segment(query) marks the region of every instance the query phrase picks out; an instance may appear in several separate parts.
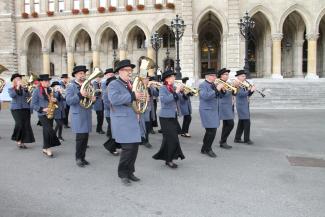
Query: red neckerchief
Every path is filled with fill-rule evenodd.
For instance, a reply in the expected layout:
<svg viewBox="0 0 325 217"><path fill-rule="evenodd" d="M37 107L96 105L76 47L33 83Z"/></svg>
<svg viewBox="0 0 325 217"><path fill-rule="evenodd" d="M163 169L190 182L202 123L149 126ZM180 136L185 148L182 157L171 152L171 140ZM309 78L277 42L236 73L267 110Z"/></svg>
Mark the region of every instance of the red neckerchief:
<svg viewBox="0 0 325 217"><path fill-rule="evenodd" d="M170 93L174 93L174 88L172 84L168 84L167 82L164 82L164 86L165 84L167 89Z"/></svg>
<svg viewBox="0 0 325 217"><path fill-rule="evenodd" d="M45 89L42 85L41 82L39 86L40 90L40 96L42 96Z"/></svg>

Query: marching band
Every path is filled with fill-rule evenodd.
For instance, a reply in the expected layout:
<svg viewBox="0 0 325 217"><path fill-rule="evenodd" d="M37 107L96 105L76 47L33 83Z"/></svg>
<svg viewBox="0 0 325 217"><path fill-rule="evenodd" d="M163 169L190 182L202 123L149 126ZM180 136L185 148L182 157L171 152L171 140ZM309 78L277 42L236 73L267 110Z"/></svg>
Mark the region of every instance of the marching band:
<svg viewBox="0 0 325 217"><path fill-rule="evenodd" d="M114 156L120 156L117 174L123 184L128 186L140 180L135 174L135 164L140 144L151 149L149 134L153 133L158 119L160 124L162 135L162 141L159 151L153 155L153 159L165 161L166 166L173 169L178 167L174 160L185 158L178 135L187 138L191 137L189 130L192 118L191 96L199 95L199 113L202 125L205 130L201 153L213 158L218 157L212 149L217 130L222 120L221 136L219 142L220 148L227 149L233 148L227 142L234 127L235 107L238 115L238 122L234 142L239 143L253 144L250 135L250 121L249 98L256 90L255 85L244 85L246 81L246 74L244 70L236 71L236 79L229 80L229 70L225 68L218 70L211 68L207 69L204 73L205 80L200 84L198 90L185 85L189 77L183 77L181 82L175 80L175 72L169 68L161 74L161 82L157 80L157 76L147 73L138 77L137 83L133 82L135 65L126 59L118 62L114 68L107 68L104 73L97 67L89 77L85 76L88 70L84 65L74 66L72 74L73 80L69 81L68 74L62 74L60 81L54 81L50 83L51 77L47 74L40 74L38 78L38 85L34 86L34 81L30 82L32 88L27 88L22 81L22 75L13 74L11 78L12 86L7 90L12 99L10 110L15 122L12 138L20 149L27 149L26 143L34 143L35 139L30 122L32 109L36 112L43 129L43 153L48 157L53 157L52 147L59 146L64 140L62 136L63 126L69 129L68 118L70 116L72 132L76 134L75 140L76 144L75 160L77 166L82 167L89 165L86 157L89 135L92 129L92 110L96 111L97 121L96 133L104 134L103 123L105 117L107 124L106 136L108 140L102 145ZM156 101L160 102L160 109L157 119L156 108ZM178 117L183 117L182 128L178 121ZM57 125L53 130L53 119Z"/></svg>

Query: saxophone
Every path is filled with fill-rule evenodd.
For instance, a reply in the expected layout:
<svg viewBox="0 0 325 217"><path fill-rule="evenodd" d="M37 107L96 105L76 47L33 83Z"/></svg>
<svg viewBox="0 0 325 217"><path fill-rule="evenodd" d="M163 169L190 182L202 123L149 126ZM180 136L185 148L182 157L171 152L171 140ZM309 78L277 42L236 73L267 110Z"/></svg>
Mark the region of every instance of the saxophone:
<svg viewBox="0 0 325 217"><path fill-rule="evenodd" d="M54 117L54 113L55 111L58 107L57 101L54 101L54 89L52 88L50 88L51 91L49 95L48 93L48 98L49 102L48 105L47 109L48 107L47 118L49 119L53 119Z"/></svg>

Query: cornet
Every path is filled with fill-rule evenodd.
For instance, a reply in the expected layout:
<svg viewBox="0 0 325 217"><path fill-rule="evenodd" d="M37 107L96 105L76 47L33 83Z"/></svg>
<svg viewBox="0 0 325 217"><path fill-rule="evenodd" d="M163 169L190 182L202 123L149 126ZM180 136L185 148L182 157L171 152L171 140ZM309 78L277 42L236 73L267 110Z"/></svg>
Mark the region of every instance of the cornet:
<svg viewBox="0 0 325 217"><path fill-rule="evenodd" d="M242 82L237 79L236 78L236 82L238 82L240 87L244 88L245 89L250 89L253 87L253 83L252 85L248 80L246 80ZM263 92L264 90L261 91L257 89L255 91L260 94L264 99L265 95Z"/></svg>
<svg viewBox="0 0 325 217"><path fill-rule="evenodd" d="M196 88L194 88L184 84L181 80L175 80L174 83L176 86L182 85L183 86L184 94L188 94L190 93L194 95L192 96L198 96L199 94L199 90Z"/></svg>
<svg viewBox="0 0 325 217"><path fill-rule="evenodd" d="M237 88L233 86L227 82L224 81L220 79L216 79L214 83L215 85L222 84L224 85L225 89L231 92L233 92L233 94L236 94L237 92Z"/></svg>

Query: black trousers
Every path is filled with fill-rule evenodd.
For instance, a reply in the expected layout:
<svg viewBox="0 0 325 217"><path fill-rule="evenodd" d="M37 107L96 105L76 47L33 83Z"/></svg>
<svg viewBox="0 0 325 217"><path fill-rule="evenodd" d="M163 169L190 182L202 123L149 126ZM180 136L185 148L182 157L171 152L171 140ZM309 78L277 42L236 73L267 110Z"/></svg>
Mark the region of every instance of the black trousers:
<svg viewBox="0 0 325 217"><path fill-rule="evenodd" d="M101 111L96 111L97 119L97 123L96 132L98 132L102 131L102 129L104 118L104 112L103 110Z"/></svg>
<svg viewBox="0 0 325 217"><path fill-rule="evenodd" d="M182 132L184 134L189 132L189 128L191 121L192 120L191 115L186 115L183 117Z"/></svg>
<svg viewBox="0 0 325 217"><path fill-rule="evenodd" d="M85 159L87 147L89 135L89 133L77 133L76 136L76 152L75 154L76 160L81 159Z"/></svg>
<svg viewBox="0 0 325 217"><path fill-rule="evenodd" d="M62 137L62 130L64 122L64 119L55 119L56 124L55 129L54 129L58 137Z"/></svg>
<svg viewBox="0 0 325 217"><path fill-rule="evenodd" d="M68 126L68 118L69 114L70 106L66 105L65 112L65 118L63 120L63 124L66 126Z"/></svg>
<svg viewBox="0 0 325 217"><path fill-rule="evenodd" d="M53 128L53 119L49 119L44 115L38 117L42 125L43 129L43 149L47 149L53 147L61 145L61 144Z"/></svg>
<svg viewBox="0 0 325 217"><path fill-rule="evenodd" d="M146 120L145 124L146 130L145 137L145 141L148 142L149 142L149 134L152 128L152 124L151 121L147 122Z"/></svg>
<svg viewBox="0 0 325 217"><path fill-rule="evenodd" d="M157 114L157 99L155 99L153 100L154 106L154 116L153 118L151 114L150 113L150 118L152 126L151 127L153 130L153 127L158 127Z"/></svg>
<svg viewBox="0 0 325 217"><path fill-rule="evenodd" d="M111 122L110 117L106 117L107 124L107 128L106 135L108 138L112 138L111 126Z"/></svg>
<svg viewBox="0 0 325 217"><path fill-rule="evenodd" d="M227 141L227 139L231 132L234 126L234 120L230 119L232 120L223 120L223 124L221 136L220 144L222 143L226 143Z"/></svg>
<svg viewBox="0 0 325 217"><path fill-rule="evenodd" d="M250 140L250 119L239 119L238 122L235 138L237 140L241 140L242 135L244 131L244 142L246 142Z"/></svg>
<svg viewBox="0 0 325 217"><path fill-rule="evenodd" d="M17 142L27 143L31 143L35 142L35 140L33 132L30 121L31 118L30 109L19 109L15 110L11 110L11 112L15 122L15 125L13 133L11 139Z"/></svg>
<svg viewBox="0 0 325 217"><path fill-rule="evenodd" d="M201 149L201 151L208 151L212 150L212 145L216 135L217 129L218 128L206 128L206 130L203 140L203 145Z"/></svg>
<svg viewBox="0 0 325 217"><path fill-rule="evenodd" d="M139 144L137 143L123 143L122 145L121 143L122 150L118 167L118 176L121 178L126 178L128 177L135 172L135 163L137 156Z"/></svg>

